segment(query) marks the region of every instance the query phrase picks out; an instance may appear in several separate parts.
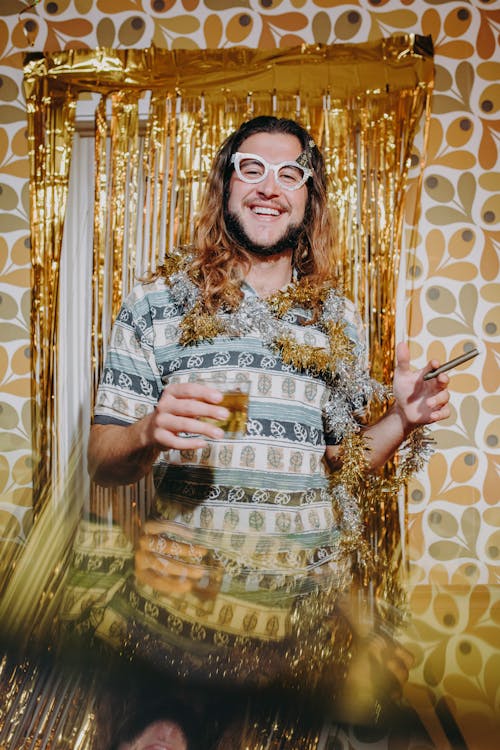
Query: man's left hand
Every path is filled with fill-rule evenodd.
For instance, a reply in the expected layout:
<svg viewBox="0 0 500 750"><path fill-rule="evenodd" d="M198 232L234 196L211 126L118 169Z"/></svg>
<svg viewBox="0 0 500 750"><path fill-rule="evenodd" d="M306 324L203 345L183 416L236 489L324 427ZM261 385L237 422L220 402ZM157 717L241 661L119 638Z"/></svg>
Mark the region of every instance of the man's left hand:
<svg viewBox="0 0 500 750"><path fill-rule="evenodd" d="M411 431L415 426L433 423L448 418L450 414L450 409L448 404L450 396L448 389L449 377L444 373L427 381L423 379L425 374L439 367L439 361L432 359L422 370L411 370L410 365L410 355L408 345L402 342L397 345L396 353L397 363L394 375L393 390L395 401L394 407L399 411L404 420L406 431Z"/></svg>

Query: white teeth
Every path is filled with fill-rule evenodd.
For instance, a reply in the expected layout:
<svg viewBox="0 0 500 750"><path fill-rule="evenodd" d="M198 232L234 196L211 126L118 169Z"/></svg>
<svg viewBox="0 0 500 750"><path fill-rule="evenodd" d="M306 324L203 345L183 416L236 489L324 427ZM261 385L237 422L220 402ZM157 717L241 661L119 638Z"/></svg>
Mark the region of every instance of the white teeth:
<svg viewBox="0 0 500 750"><path fill-rule="evenodd" d="M275 209L263 207L255 207L252 209L254 213L261 214L277 216L281 215L279 211Z"/></svg>

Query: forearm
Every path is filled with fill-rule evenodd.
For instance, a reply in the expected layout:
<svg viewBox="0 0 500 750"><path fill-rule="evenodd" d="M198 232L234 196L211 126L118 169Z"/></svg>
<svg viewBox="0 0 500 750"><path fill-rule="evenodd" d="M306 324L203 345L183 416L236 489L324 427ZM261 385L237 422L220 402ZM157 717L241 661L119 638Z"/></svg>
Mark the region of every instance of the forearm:
<svg viewBox="0 0 500 750"><path fill-rule="evenodd" d="M403 414L394 403L378 421L362 428L362 432L366 446L366 467L367 471L376 470L383 466L396 452L409 435L415 425L409 425ZM343 461L343 446L342 444L335 446L328 446L325 455L330 470L334 472L341 469Z"/></svg>
<svg viewBox="0 0 500 750"><path fill-rule="evenodd" d="M366 442L367 452L367 467L371 470L375 470L381 467L392 458L401 445L408 437L416 425L410 424L402 411L397 405L393 404L378 421L364 428L362 432Z"/></svg>
<svg viewBox="0 0 500 750"><path fill-rule="evenodd" d="M378 421L363 428L362 432L366 441L367 470L375 470L383 466L394 455L401 445L417 427L434 423L449 417L450 412L449 405L448 377L444 372L430 380L424 381L424 374L439 366L438 360L431 360L426 367L418 371L410 370L409 350L406 344L400 343L397 348L397 363L393 383L394 403ZM328 446L325 456L332 472L342 467L342 446Z"/></svg>
<svg viewBox="0 0 500 750"><path fill-rule="evenodd" d="M91 429L88 450L88 468L91 478L97 483L103 486L116 486L129 484L137 481L149 472L160 451L158 446L151 440L149 427L150 415L129 426L94 424Z"/></svg>

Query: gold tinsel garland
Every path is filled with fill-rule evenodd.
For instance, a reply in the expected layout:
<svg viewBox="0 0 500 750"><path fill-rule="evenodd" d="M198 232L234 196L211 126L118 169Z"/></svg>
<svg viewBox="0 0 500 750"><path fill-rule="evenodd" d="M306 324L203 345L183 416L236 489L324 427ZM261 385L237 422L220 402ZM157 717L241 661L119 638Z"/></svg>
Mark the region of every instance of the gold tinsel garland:
<svg viewBox="0 0 500 750"><path fill-rule="evenodd" d="M299 371L303 371L307 370L313 374L320 374L331 370L331 358L329 352L325 349L305 344L300 344L289 336L278 336L274 338L273 342L284 363L292 366Z"/></svg>
<svg viewBox="0 0 500 750"><path fill-rule="evenodd" d="M313 374L331 379L335 372L338 361L342 359L349 365L354 361L353 349L354 345L345 332L343 323L327 320L324 325L329 341L328 349L299 343L288 334L277 334L273 339L271 345L280 356L285 364L290 365L301 371L308 371ZM304 325L309 325L317 319L321 306L331 289L326 286L314 287L307 278L288 285L284 290L278 291L264 301L271 315L280 321L294 307L314 310L313 318ZM180 324L181 333L179 343L183 346L195 345L204 340L211 340L218 335L224 334L226 330L225 322L217 313L213 314L207 312L202 301L199 297L192 307L186 314ZM162 275L168 279L182 268L182 260L177 255L161 268Z"/></svg>
<svg viewBox="0 0 500 750"><path fill-rule="evenodd" d="M198 300L188 315L185 316L180 326L181 332L179 343L183 346L187 346L198 343L203 340L212 340L218 335L224 333L224 325L217 317L205 311L201 302Z"/></svg>
<svg viewBox="0 0 500 750"><path fill-rule="evenodd" d="M356 496L354 493L359 489L360 484L364 479L368 471L367 445L364 436L361 432L357 432L349 431L343 440L341 450L341 468L334 476L335 483L340 483L344 485L349 494Z"/></svg>
<svg viewBox="0 0 500 750"><path fill-rule="evenodd" d="M352 349L354 344L346 335L342 324L330 322L328 326L329 349L299 343L290 336L277 334L272 340L271 345L280 356L286 365L290 365L301 371L308 371L313 374L331 379L335 371L336 364L342 357L349 362L353 361ZM204 340L211 340L216 336L224 333L226 329L223 321L217 314L213 315L204 310L201 302L197 301L193 307L185 316L180 324L181 334L179 343L184 346L195 345ZM280 301L275 305L274 309L287 310L292 306L291 301L293 297L291 291L287 290ZM272 313L271 304L267 306ZM278 319L282 316L274 316Z"/></svg>
<svg viewBox="0 0 500 750"><path fill-rule="evenodd" d="M307 278L303 278L299 282L273 294L267 299L267 303L271 311L280 319L284 317L286 313L296 306L317 311L325 300L334 283L318 286L314 284Z"/></svg>

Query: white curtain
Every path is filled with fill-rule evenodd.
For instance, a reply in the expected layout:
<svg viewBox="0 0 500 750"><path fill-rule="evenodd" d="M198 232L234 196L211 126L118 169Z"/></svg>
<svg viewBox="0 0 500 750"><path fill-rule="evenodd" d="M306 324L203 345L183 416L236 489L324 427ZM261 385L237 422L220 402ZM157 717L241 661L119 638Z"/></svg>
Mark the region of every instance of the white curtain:
<svg viewBox="0 0 500 750"><path fill-rule="evenodd" d="M59 352L55 359L57 390L55 397L56 428L59 437L60 454L53 463L55 472L66 471L73 459L79 464L71 467L76 489L82 500L88 497L89 481L84 458L89 433L91 398L91 370L92 272L93 217L94 191L94 138L76 132L74 140L69 185L67 216L64 227L60 269L60 301L58 325ZM59 487L65 478L60 475L53 477Z"/></svg>

